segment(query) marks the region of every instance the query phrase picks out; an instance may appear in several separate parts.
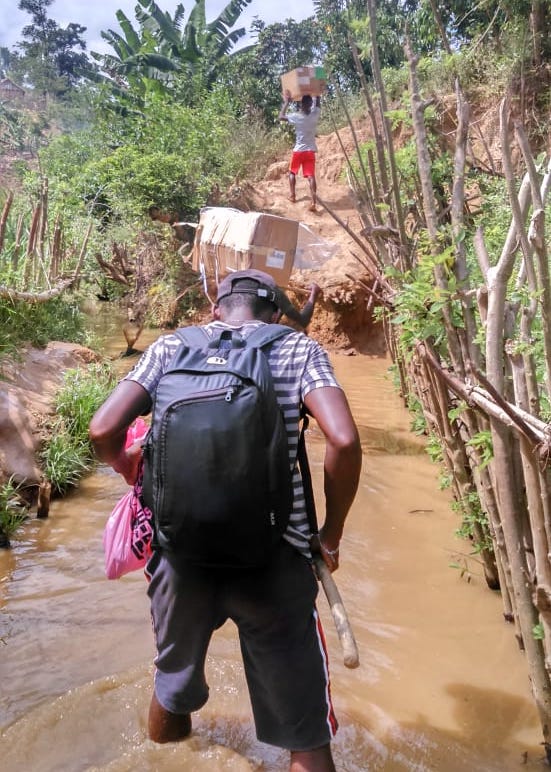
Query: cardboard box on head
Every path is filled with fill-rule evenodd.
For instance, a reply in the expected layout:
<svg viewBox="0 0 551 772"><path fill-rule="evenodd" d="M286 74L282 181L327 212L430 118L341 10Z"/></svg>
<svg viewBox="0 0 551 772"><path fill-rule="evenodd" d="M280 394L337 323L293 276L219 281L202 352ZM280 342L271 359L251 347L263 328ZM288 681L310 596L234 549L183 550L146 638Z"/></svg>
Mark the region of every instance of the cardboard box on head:
<svg viewBox="0 0 551 772"><path fill-rule="evenodd" d="M320 66L309 65L296 68L288 72L281 76L282 93L289 89L293 101L299 101L305 95L309 94L314 98L321 95L325 92L327 79L324 68Z"/></svg>
<svg viewBox="0 0 551 772"><path fill-rule="evenodd" d="M272 215L255 212L243 212L234 209L221 207L208 207L201 210L199 224L196 233L192 255L192 268L197 271L203 271L207 277L223 277L229 272L251 268L261 270L271 275L279 286L287 286L292 269L296 251L299 225L298 221Z"/></svg>

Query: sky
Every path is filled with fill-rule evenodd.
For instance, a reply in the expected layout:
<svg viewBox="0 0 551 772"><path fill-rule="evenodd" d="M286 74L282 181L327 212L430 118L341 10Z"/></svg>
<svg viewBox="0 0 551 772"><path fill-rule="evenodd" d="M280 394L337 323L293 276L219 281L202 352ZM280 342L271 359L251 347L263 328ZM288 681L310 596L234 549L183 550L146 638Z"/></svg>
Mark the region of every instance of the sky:
<svg viewBox="0 0 551 772"><path fill-rule="evenodd" d="M135 0L56 0L48 7L48 17L56 21L62 27L66 27L70 22L78 23L87 28L83 36L87 44L87 50L102 53L113 51L101 38L100 31L110 29L119 32L120 30L115 14L117 10L122 10L131 21L135 21L134 10L137 4ZM284 21L290 18L299 21L314 14L313 0L252 0L238 19L235 28L243 27L248 30L253 19L256 15L267 24ZM11 48L20 40L22 28L31 22L30 15L18 9L18 0L0 0L0 46ZM207 22L213 21L230 0L206 0L206 16ZM161 9L173 15L179 0L155 0ZM180 0L186 10L186 19L194 4L194 0Z"/></svg>

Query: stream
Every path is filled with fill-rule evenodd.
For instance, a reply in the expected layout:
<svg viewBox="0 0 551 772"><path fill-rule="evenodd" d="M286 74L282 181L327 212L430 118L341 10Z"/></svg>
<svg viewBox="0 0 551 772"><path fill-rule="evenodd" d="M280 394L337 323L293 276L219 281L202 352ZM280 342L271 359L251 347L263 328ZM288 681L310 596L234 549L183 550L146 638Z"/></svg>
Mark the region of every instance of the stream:
<svg viewBox="0 0 551 772"><path fill-rule="evenodd" d="M347 670L325 597L320 593L319 608L324 623L330 656L333 700L341 726L333 745L338 772L376 771L502 772L546 769L537 714L530 693L526 662L515 641L513 628L503 620L500 594L487 589L479 562L455 532L459 522L450 507L450 494L438 488L438 470L428 459L421 440L409 432L409 417L391 382L386 359L333 355L333 363L348 396L361 433L364 461L360 488L348 520L341 549L341 566L335 577L349 613L360 652L360 668ZM235 630L229 622L214 634L206 669L212 696L195 718L193 735L185 743L157 746L146 738L154 650L144 576L141 571L111 582L103 574L102 529L115 502L128 488L110 468L100 465L70 497L53 502L48 520L33 519L13 538L13 549L0 551L0 766L4 772L77 772L81 770L132 772L287 770L287 754L256 741ZM315 428L307 435L315 489L321 490L323 443ZM123 348L120 335L109 335L106 351L115 357ZM158 333L144 332L138 343L142 350ZM118 360L122 372L130 360Z"/></svg>

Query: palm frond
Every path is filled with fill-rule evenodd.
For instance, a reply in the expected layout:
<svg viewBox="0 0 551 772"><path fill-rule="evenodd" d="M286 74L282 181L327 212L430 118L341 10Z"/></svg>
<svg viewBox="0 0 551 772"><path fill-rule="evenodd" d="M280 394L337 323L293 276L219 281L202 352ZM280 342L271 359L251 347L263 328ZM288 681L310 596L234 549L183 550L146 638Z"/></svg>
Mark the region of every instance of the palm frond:
<svg viewBox="0 0 551 772"><path fill-rule="evenodd" d="M126 43L135 50L140 49L141 41L139 35L134 29L131 22L121 10L117 10L116 16L120 26L125 36Z"/></svg>

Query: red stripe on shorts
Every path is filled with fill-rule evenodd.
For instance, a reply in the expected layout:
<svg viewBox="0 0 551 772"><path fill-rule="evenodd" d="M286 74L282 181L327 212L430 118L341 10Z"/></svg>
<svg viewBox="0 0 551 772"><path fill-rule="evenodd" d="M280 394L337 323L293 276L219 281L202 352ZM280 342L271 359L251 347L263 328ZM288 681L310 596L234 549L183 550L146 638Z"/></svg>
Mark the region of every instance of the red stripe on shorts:
<svg viewBox="0 0 551 772"><path fill-rule="evenodd" d="M338 728L338 722L333 707L331 696L331 689L329 671L329 667L328 654L324 632L320 618L316 609L313 610L317 634L320 650L324 664L324 668L326 679L326 696L328 712L327 715L327 722L330 732L330 736L334 737Z"/></svg>

